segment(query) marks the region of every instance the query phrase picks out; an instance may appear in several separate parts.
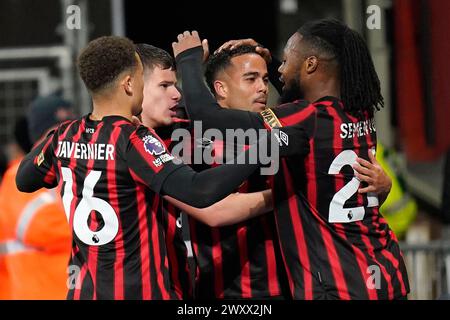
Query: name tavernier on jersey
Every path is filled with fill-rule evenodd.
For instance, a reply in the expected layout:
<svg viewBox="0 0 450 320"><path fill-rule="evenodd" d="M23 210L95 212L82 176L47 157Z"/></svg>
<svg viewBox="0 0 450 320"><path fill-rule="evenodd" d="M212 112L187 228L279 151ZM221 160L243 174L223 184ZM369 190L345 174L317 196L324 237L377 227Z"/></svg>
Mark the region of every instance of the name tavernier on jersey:
<svg viewBox="0 0 450 320"><path fill-rule="evenodd" d="M86 143L66 141L59 141L57 150L55 155L59 158L69 158L83 160L110 160L114 161L115 148L113 144L97 143ZM171 154L163 154L166 150L164 146L154 136L149 135L143 138L144 146L147 152L155 156L159 156L152 163L157 167L159 167L165 163L175 159Z"/></svg>
<svg viewBox="0 0 450 320"><path fill-rule="evenodd" d="M84 160L114 160L115 149L114 145L110 144L98 143L85 143L66 141L58 141L58 148L55 155L59 158L70 158Z"/></svg>

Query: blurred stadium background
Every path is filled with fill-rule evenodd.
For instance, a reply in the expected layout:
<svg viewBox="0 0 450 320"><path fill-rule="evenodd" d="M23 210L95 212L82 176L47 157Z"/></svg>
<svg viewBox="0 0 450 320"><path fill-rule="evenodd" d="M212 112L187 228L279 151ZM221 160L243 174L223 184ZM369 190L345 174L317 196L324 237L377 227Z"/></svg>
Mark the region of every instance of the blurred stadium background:
<svg viewBox="0 0 450 320"><path fill-rule="evenodd" d="M30 103L36 97L56 92L72 102L80 115L90 111L89 98L77 75L74 62L79 51L92 39L102 35L113 35L127 36L136 42L146 42L163 48L171 52L171 42L184 30L198 30L202 38L208 38L212 51L226 40L251 37L271 49L274 55L280 57L285 41L305 21L318 18L331 17L341 19L364 35L370 48L381 81L386 104L385 109L377 114L378 137L385 150L383 160L391 175L397 188L385 213L401 241L408 267L412 289L409 299L436 299L448 297L450 290L450 132L448 122L450 98L450 42L447 35L450 30L450 2L446 0L280 0L205 2L195 1L179 1L69 0L1 0L0 8L0 146L4 147L11 141L14 122L25 114ZM79 7L79 28L71 29L67 25L77 12L72 5ZM277 97L271 96L272 105Z"/></svg>

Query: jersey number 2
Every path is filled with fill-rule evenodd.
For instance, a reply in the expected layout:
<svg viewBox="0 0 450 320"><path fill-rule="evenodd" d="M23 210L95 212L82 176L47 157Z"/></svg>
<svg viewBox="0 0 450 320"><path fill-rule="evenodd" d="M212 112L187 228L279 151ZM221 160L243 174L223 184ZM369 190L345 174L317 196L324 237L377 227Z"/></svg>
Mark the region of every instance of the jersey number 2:
<svg viewBox="0 0 450 320"><path fill-rule="evenodd" d="M365 212L365 210L363 206L348 208L344 208L346 201L352 197L357 192L361 182L354 176L350 182L349 182L334 195L329 206L329 216L328 221L331 223L348 223L363 220ZM328 174L336 175L340 172L343 166L348 165L352 166L356 162L357 154L352 150L344 150L334 159L329 168ZM378 206L378 197L370 192L367 197L368 199L368 203L367 207L371 207ZM356 171L352 168L354 172Z"/></svg>
<svg viewBox="0 0 450 320"><path fill-rule="evenodd" d="M119 222L116 213L110 204L104 200L99 198L93 197L94 188L101 175L101 171L91 171L85 179L82 194L82 198L74 212L73 221L73 228L75 233L80 240L88 245L97 246L106 244L113 240L117 234L119 229ZM70 168L61 167L63 181L65 182L64 193L62 200L68 220L70 221L70 210L72 201L74 196L72 191L73 181L72 172ZM99 231L92 231L88 224L89 217L92 211L96 211L100 213L104 222L104 226Z"/></svg>

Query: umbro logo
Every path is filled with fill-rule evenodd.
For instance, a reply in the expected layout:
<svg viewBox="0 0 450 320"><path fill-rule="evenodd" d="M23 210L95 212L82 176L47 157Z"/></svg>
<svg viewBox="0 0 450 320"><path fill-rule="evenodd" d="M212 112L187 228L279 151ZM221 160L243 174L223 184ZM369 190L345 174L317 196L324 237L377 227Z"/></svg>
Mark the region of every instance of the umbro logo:
<svg viewBox="0 0 450 320"><path fill-rule="evenodd" d="M282 131L280 131L280 138L284 143L287 146L289 143L289 139L287 134Z"/></svg>
<svg viewBox="0 0 450 320"><path fill-rule="evenodd" d="M283 144L287 146L288 146L289 142L289 139L287 134L280 130L279 129L278 133L274 133L274 135L278 142L280 146L283 146Z"/></svg>

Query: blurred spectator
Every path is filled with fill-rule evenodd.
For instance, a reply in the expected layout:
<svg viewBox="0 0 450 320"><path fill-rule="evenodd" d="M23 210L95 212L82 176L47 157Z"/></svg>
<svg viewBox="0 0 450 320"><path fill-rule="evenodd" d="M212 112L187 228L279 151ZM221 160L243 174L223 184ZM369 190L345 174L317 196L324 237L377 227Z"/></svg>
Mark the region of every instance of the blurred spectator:
<svg viewBox="0 0 450 320"><path fill-rule="evenodd" d="M0 189L0 253L5 264L7 274L0 275L1 291L8 291L7 286L3 285L6 277L9 281L10 287L10 292L3 292L2 298L19 299L65 299L68 288L66 284L67 276L67 267L71 245L71 234L61 201L56 189L51 190L43 189L33 193L21 193L16 189L15 178L20 163L21 157L12 161L5 174ZM73 117L70 104L57 96L48 96L39 98L32 102L28 115L29 137L33 143L46 135L49 130L60 122ZM21 127L16 130L16 144L26 148L26 139L21 135L27 132ZM18 126L26 124L18 121Z"/></svg>
<svg viewBox="0 0 450 320"><path fill-rule="evenodd" d="M8 143L5 148L1 150L1 168L2 166L1 176L7 172L8 167L18 164L25 153L29 152L31 145L29 140L27 119L25 116L18 119L14 125L13 136L13 140ZM6 257L7 249L5 240L7 240L1 224L2 215L8 214L0 212L0 300L11 299L11 283L6 264ZM0 205L0 211L2 206Z"/></svg>
<svg viewBox="0 0 450 320"><path fill-rule="evenodd" d="M392 179L392 185L391 190L386 200L381 207L380 211L387 221L390 227L399 239L403 239L410 225L415 221L417 214L417 205L415 201L408 192L407 190L401 174L396 165L396 156L394 151L383 148L385 147L380 143L377 144L377 159L382 167Z"/></svg>
<svg viewBox="0 0 450 320"><path fill-rule="evenodd" d="M20 159L31 150L32 144L29 138L28 127L28 121L26 115L18 118L14 125L13 132L13 138L6 146L6 154L8 163L8 167L19 159Z"/></svg>
<svg viewBox="0 0 450 320"><path fill-rule="evenodd" d="M3 176L7 168L8 162L8 158L5 151L3 146L0 145L0 183L1 181Z"/></svg>
<svg viewBox="0 0 450 320"><path fill-rule="evenodd" d="M29 138L28 127L28 120L26 116L21 116L17 121L14 127L13 135L14 137L15 142L18 146L19 147L21 152L25 154L29 152L30 151L32 147L32 143Z"/></svg>
<svg viewBox="0 0 450 320"><path fill-rule="evenodd" d="M34 144L47 133L56 125L65 120L74 118L74 115L71 104L63 99L56 95L52 95L44 97L39 97L32 102L28 114L28 126L29 138L32 144Z"/></svg>

